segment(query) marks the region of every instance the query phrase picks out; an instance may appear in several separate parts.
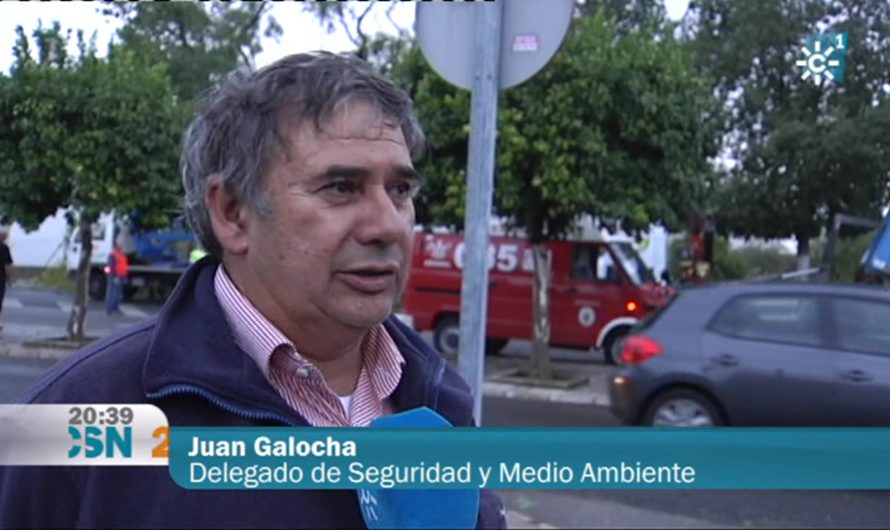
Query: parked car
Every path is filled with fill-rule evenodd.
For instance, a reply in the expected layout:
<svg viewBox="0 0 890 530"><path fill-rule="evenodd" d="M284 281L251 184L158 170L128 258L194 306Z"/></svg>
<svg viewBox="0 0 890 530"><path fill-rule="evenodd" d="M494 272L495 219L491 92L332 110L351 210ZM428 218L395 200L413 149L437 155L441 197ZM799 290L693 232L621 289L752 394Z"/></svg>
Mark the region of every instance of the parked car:
<svg viewBox="0 0 890 530"><path fill-rule="evenodd" d="M819 284L785 284L742 283L715 285L684 290L663 310L640 324L626 339L620 357L625 364L610 374L609 385L612 413L629 424L656 426L717 426L721 425L796 426L890 426L890 290L872 287Z"/></svg>

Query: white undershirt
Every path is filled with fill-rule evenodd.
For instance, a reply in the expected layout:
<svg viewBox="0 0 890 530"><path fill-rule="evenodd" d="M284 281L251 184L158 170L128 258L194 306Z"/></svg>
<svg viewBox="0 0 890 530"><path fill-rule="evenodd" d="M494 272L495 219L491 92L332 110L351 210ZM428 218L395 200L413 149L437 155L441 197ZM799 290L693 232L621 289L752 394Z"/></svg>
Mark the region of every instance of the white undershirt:
<svg viewBox="0 0 890 530"><path fill-rule="evenodd" d="M352 397L352 394L344 396L337 396L340 400L347 417L349 417Z"/></svg>

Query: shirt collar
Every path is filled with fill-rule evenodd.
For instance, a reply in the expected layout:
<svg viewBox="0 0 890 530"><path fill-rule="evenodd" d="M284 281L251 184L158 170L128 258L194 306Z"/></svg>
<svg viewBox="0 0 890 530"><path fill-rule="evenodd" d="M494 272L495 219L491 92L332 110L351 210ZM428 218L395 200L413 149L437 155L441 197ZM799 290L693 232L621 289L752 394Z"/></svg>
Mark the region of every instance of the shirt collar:
<svg viewBox="0 0 890 530"><path fill-rule="evenodd" d="M301 363L305 363L314 369L313 365L300 356L294 344L272 323L240 292L224 269L223 265L219 265L215 273L214 282L215 293L228 323L233 332L235 342L246 354L252 358L265 376L269 378L269 362L273 352L277 349L283 347ZM367 371L376 395L382 399L391 395L400 381L405 360L391 336L382 324L371 328L362 343L363 369Z"/></svg>

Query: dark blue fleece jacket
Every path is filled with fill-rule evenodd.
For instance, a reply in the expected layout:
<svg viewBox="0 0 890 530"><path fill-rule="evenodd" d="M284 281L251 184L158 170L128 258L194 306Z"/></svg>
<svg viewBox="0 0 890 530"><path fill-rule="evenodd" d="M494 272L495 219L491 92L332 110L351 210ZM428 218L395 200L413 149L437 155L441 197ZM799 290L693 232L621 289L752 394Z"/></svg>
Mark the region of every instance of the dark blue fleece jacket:
<svg viewBox="0 0 890 530"><path fill-rule="evenodd" d="M238 348L214 293L213 280L216 263L206 257L188 269L158 316L132 328L110 336L65 359L41 377L17 400L22 403L152 403L163 409L171 426L308 426L307 422L283 401L248 355ZM71 467L0 467L0 527L220 527L360 528L365 527L354 490L317 490L213 491L185 490L174 483L165 467ZM384 322L406 361L401 381L391 398L398 411L427 406L437 411L457 427L473 425L471 393L462 378L413 332L393 317ZM478 527L506 527L501 501L492 492L482 491Z"/></svg>

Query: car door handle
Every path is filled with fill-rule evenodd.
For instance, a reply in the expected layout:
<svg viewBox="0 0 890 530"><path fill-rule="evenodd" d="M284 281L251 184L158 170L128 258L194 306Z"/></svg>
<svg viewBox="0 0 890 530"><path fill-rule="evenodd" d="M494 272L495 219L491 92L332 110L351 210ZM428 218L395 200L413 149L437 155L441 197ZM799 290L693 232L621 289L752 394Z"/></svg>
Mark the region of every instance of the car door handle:
<svg viewBox="0 0 890 530"><path fill-rule="evenodd" d="M853 382L864 382L871 381L872 377L867 373L861 370L856 369L850 370L841 374L842 379Z"/></svg>
<svg viewBox="0 0 890 530"><path fill-rule="evenodd" d="M723 366L735 366L739 364L739 360L736 356L728 354L722 354L711 358L712 361L717 364Z"/></svg>

